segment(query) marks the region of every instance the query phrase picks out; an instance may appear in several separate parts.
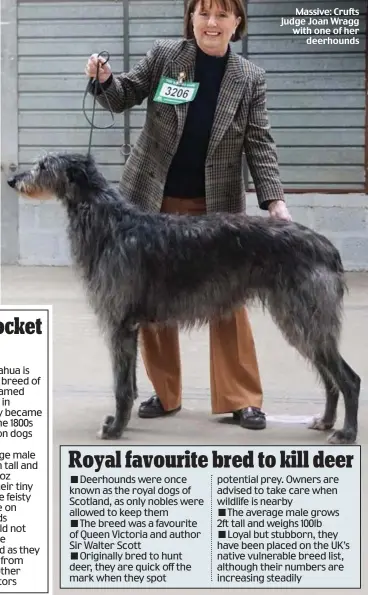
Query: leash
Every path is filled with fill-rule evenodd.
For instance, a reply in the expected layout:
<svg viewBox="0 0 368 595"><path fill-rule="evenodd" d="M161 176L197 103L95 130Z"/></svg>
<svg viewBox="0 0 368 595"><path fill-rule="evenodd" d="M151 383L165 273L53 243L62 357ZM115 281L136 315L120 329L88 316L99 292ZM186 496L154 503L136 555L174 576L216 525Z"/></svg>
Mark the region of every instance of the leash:
<svg viewBox="0 0 368 595"><path fill-rule="evenodd" d="M90 125L90 133L88 147L88 155L90 154L91 150L93 128L102 130L112 128L115 122L113 112L110 105L107 95L102 85L99 80L99 72L100 62L98 59L101 57L106 59L102 64L102 66L106 64L110 59L110 55L107 51L103 50L98 54L97 58L97 67L96 78L91 78L87 84L84 94L82 107L83 113L86 119ZM96 126L94 122L96 99L98 87L99 86L106 99L110 113L112 118L112 122L106 126ZM92 112L92 120L90 120L86 112L85 105L86 98L89 90L90 84L94 82L94 92Z"/></svg>

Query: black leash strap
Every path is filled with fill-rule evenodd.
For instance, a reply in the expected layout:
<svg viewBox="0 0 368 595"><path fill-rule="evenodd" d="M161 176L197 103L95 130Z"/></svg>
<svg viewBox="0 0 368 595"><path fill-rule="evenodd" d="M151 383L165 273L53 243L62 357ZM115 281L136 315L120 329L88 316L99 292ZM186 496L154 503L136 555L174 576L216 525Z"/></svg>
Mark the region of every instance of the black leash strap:
<svg viewBox="0 0 368 595"><path fill-rule="evenodd" d="M91 126L90 130L90 134L88 148L88 156L91 152L92 134L94 128L99 129L107 129L111 128L114 124L114 116L108 98L104 89L102 85L99 81L99 70L100 64L99 57L106 58L102 65L104 65L109 61L110 57L109 53L104 50L98 54L97 59L97 70L95 79L91 78L88 83L85 90L83 100L83 105L82 107L84 115L86 119ZM104 95L107 102L112 119L111 125L103 126L96 126L94 122L96 99L98 88L99 85L101 90ZM94 83L94 92L92 112L92 120L90 120L86 112L85 105L86 98L89 91L90 83Z"/></svg>

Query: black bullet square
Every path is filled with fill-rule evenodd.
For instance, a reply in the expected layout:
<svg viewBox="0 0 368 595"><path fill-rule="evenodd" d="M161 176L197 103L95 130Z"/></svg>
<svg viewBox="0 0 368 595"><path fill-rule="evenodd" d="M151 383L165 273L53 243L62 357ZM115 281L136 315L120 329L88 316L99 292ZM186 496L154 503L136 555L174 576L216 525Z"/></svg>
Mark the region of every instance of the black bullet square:
<svg viewBox="0 0 368 595"><path fill-rule="evenodd" d="M226 536L226 532L224 531L219 531L218 533L218 537L221 538L225 538Z"/></svg>
<svg viewBox="0 0 368 595"><path fill-rule="evenodd" d="M78 527L78 520L71 520L71 527Z"/></svg>
<svg viewBox="0 0 368 595"><path fill-rule="evenodd" d="M72 560L77 560L78 558L78 553L76 552L72 552L70 556Z"/></svg>
<svg viewBox="0 0 368 595"><path fill-rule="evenodd" d="M226 516L226 509L219 509L218 511L218 515L221 516Z"/></svg>
<svg viewBox="0 0 368 595"><path fill-rule="evenodd" d="M78 476L71 476L71 483L78 483Z"/></svg>

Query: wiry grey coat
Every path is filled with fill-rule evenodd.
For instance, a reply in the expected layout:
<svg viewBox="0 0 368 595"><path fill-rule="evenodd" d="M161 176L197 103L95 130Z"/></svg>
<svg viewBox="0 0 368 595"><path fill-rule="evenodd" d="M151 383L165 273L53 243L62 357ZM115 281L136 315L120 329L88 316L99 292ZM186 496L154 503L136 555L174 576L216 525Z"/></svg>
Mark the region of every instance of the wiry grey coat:
<svg viewBox="0 0 368 595"><path fill-rule="evenodd" d="M238 55L231 49L220 90L205 167L207 211L242 212L245 208L245 189L242 165L242 157L244 152L253 179L260 207L264 209L268 200L284 199L274 141L271 135L266 103L266 83L264 70ZM114 112L118 113L140 104L147 98L147 115L143 129L123 169L121 189L125 197L143 210L155 212L160 210L167 174L181 137L189 104L171 105L154 102L153 98L162 76L178 79L180 73L185 72L187 81L194 81L196 46L195 40L161 40L155 42L151 50L130 72L113 76L110 86L105 91L109 102L101 92L96 96L100 105L107 109L109 104ZM94 92L92 84L89 91Z"/></svg>
<svg viewBox="0 0 368 595"><path fill-rule="evenodd" d="M88 294L100 321L107 332L113 361L116 407L115 416L109 416L103 425L102 438L118 438L129 421L136 389L137 328L150 322L188 326L204 323L256 299L265 305L287 341L312 364L325 385L326 403L323 417L312 423L319 430L332 428L335 422L339 392L343 394L345 405L345 418L343 428L332 433L331 441L339 443L354 442L356 438L360 379L340 355L339 348L343 294L345 285L344 274L339 252L327 238L299 224L266 217L247 217L243 214L214 213L198 216L143 213L136 209L111 187L97 170L91 156L59 154L44 157L31 171L20 174L9 180L9 185L28 196L48 194L56 195L66 208L69 222L68 229L73 257L84 279Z"/></svg>

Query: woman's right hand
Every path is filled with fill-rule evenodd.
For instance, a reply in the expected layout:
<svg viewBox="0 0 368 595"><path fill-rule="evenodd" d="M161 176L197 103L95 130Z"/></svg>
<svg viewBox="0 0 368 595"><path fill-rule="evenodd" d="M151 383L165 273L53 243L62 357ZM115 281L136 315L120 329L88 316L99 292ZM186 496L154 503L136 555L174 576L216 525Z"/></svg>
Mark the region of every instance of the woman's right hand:
<svg viewBox="0 0 368 595"><path fill-rule="evenodd" d="M98 58L98 54L92 54L89 58L85 68L85 74L90 78L96 79L97 73L97 61L99 61L98 79L101 84L108 80L112 72L111 68L108 62L104 64L105 60L102 56Z"/></svg>

